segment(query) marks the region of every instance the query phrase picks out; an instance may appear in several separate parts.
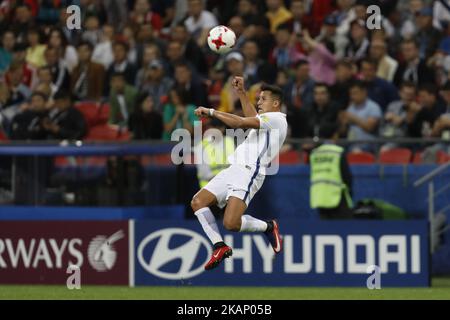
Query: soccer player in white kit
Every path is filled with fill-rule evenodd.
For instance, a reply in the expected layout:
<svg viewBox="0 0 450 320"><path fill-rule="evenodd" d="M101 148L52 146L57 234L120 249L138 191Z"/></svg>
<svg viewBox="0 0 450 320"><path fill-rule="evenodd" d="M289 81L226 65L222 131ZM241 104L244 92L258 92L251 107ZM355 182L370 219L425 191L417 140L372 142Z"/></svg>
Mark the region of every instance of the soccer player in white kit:
<svg viewBox="0 0 450 320"><path fill-rule="evenodd" d="M201 224L204 231L213 244L214 250L211 258L205 266L205 270L209 270L218 266L220 262L232 255L232 248L225 244L217 225L215 217L209 207L216 204L220 208L225 208L223 224L227 230L238 232L264 232L272 246L275 253L281 252L282 244L278 224L275 220L265 221L244 214L252 198L261 187L271 161L278 153L286 138L287 128L286 114L281 113L282 99L282 91L278 86L262 85L256 108L250 103L244 88L244 81L242 77L234 77L232 84L241 102L244 117L199 106L194 113L200 117L210 117L218 119L231 128L251 129L247 137L236 149L234 153L228 159L230 166L219 173L203 188L192 199L191 206Z"/></svg>

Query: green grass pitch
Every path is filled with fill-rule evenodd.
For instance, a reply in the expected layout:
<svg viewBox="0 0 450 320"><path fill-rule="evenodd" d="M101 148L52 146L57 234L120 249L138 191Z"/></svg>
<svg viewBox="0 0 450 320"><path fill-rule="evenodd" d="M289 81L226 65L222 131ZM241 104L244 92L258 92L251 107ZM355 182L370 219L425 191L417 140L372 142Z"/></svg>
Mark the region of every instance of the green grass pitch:
<svg viewBox="0 0 450 320"><path fill-rule="evenodd" d="M133 288L117 286L83 286L78 290L70 290L63 286L15 285L0 285L0 299L62 299L66 300L77 299L115 299L119 300L130 299L141 299L154 300L158 299L169 300L186 300L205 299L222 300L233 299L237 300L294 299L298 300L319 299L434 299L450 299L450 278L433 278L432 288L383 288L379 290L369 290L365 288L343 288L339 287L333 288L288 287L190 287L186 286L174 287L137 287Z"/></svg>

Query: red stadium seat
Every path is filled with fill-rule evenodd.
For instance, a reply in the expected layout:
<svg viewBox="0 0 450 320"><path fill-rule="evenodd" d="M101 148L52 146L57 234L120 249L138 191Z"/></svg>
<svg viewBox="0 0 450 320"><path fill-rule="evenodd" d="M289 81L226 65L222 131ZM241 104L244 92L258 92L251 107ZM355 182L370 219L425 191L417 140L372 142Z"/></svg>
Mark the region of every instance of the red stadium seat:
<svg viewBox="0 0 450 320"><path fill-rule="evenodd" d="M3 130L0 129L0 141L7 141L9 140L7 136L6 135Z"/></svg>
<svg viewBox="0 0 450 320"><path fill-rule="evenodd" d="M450 155L442 151L438 151L437 156L437 163L439 164L443 164L448 162L449 160L450 162Z"/></svg>
<svg viewBox="0 0 450 320"><path fill-rule="evenodd" d="M89 129L88 133L84 140L89 141L126 141L130 140L130 134L126 128L119 129L118 126L104 124L102 125L97 125Z"/></svg>
<svg viewBox="0 0 450 320"><path fill-rule="evenodd" d="M411 150L404 148L394 148L396 149L392 149L384 151L380 153L379 160L381 164L406 164L410 163L412 157L412 153Z"/></svg>
<svg viewBox="0 0 450 320"><path fill-rule="evenodd" d="M375 156L372 154L368 152L353 152L347 154L347 160L349 164L371 164L375 163Z"/></svg>
<svg viewBox="0 0 450 320"><path fill-rule="evenodd" d="M156 155L154 157L154 164L161 165L173 165L172 158L171 160L171 155L169 152L168 154L164 154Z"/></svg>
<svg viewBox="0 0 450 320"><path fill-rule="evenodd" d="M412 163L415 164L422 164L423 160L422 155L423 157L423 153L421 152L415 152L413 158Z"/></svg>
<svg viewBox="0 0 450 320"><path fill-rule="evenodd" d="M279 163L282 164L297 164L301 162L300 154L297 151L293 150L289 150L291 151L284 152L279 154Z"/></svg>

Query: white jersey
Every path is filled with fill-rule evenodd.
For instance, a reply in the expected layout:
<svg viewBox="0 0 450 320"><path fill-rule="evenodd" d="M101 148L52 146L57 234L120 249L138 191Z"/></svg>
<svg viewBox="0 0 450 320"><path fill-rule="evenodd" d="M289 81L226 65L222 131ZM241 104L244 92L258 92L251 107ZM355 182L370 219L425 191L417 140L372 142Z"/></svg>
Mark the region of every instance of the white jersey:
<svg viewBox="0 0 450 320"><path fill-rule="evenodd" d="M260 129L251 129L246 139L238 146L233 154L228 157L228 163L235 165L239 165L254 168L261 174L265 175L271 162L278 154L285 140L287 133L287 127L288 127L285 114L280 112L267 112L256 116L260 121Z"/></svg>

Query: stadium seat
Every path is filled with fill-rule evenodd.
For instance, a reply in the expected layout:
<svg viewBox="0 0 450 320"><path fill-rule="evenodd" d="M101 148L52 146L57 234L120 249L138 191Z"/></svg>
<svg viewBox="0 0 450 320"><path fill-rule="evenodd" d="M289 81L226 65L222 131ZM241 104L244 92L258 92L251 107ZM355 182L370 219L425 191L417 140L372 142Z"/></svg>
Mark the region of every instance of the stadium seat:
<svg viewBox="0 0 450 320"><path fill-rule="evenodd" d="M0 141L8 141L8 138L2 129L0 129Z"/></svg>
<svg viewBox="0 0 450 320"><path fill-rule="evenodd" d="M415 152L413 158L412 163L415 164L422 164L423 159L422 157L423 153L421 152Z"/></svg>
<svg viewBox="0 0 450 320"><path fill-rule="evenodd" d="M159 165L172 165L173 163L171 159L171 154L169 153L167 154L162 154L153 156L154 164Z"/></svg>
<svg viewBox="0 0 450 320"><path fill-rule="evenodd" d="M282 164L297 164L301 162L300 154L295 150L289 150L291 151L284 152L279 154L279 163Z"/></svg>
<svg viewBox="0 0 450 320"><path fill-rule="evenodd" d="M371 164L375 163L375 156L372 154L368 152L353 152L347 154L347 160L349 164Z"/></svg>
<svg viewBox="0 0 450 320"><path fill-rule="evenodd" d="M119 129L118 126L104 124L102 125L97 125L90 128L88 133L84 140L87 141L126 141L130 140L130 134L126 128Z"/></svg>
<svg viewBox="0 0 450 320"><path fill-rule="evenodd" d="M450 162L450 155L442 151L438 151L437 156L437 163L439 164L443 164L448 162L449 160Z"/></svg>
<svg viewBox="0 0 450 320"><path fill-rule="evenodd" d="M412 153L411 150L404 148L395 148L393 149L387 150L380 153L379 160L380 164L406 164L410 163L412 157Z"/></svg>
<svg viewBox="0 0 450 320"><path fill-rule="evenodd" d="M109 105L105 104L101 104L96 102L80 102L75 104L75 108L79 110L83 115L88 126L88 127L92 127L97 125L106 124L108 120L109 116Z"/></svg>

